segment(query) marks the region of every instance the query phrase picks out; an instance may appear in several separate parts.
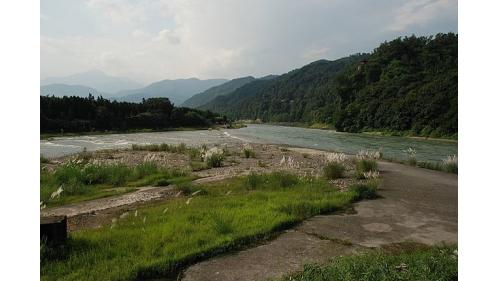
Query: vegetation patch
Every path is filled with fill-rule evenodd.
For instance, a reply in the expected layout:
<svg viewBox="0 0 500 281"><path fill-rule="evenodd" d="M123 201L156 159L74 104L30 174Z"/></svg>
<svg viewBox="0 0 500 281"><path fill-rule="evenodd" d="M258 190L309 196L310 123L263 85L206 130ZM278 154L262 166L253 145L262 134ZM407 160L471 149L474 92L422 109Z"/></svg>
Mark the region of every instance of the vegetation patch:
<svg viewBox="0 0 500 281"><path fill-rule="evenodd" d="M174 153L185 153L189 150L185 143L181 143L176 145L174 144L169 144L164 143L160 144L148 144L144 145L134 144L132 146L132 150L143 151L162 151Z"/></svg>
<svg viewBox="0 0 500 281"><path fill-rule="evenodd" d="M340 192L333 188L326 180L307 177L300 178L287 172L277 172L269 174L240 177L202 186L203 191L194 190L192 186L179 186L188 197L178 197L155 206L140 209L122 219L118 218L112 224L99 229L87 230L70 233L69 241L61 256L51 254L50 258L45 258L42 254L41 273L41 280L138 280L163 277L167 276L186 264L266 238L280 230L286 229L308 217L331 211L345 208L359 196L355 190Z"/></svg>
<svg viewBox="0 0 500 281"><path fill-rule="evenodd" d="M431 280L458 280L458 255L456 246L437 246L430 248L404 251L397 253L393 253L382 250L377 250L373 252L368 252L361 255L345 256L334 258L327 266L322 266L315 264L305 265L303 271L293 276L285 278L282 280L303 281L307 280L322 281L332 281L336 280L343 281L394 280L418 280L422 281Z"/></svg>
<svg viewBox="0 0 500 281"><path fill-rule="evenodd" d="M56 206L115 195L136 190L134 187L151 185L162 186L181 181L188 181L195 178L185 171L167 169L150 162L144 162L132 168L122 164L95 164L78 160L72 160L65 164L58 167L53 171L47 171L41 168L40 179L40 200L44 202L47 207Z"/></svg>
<svg viewBox="0 0 500 281"><path fill-rule="evenodd" d="M342 178L344 174L345 168L343 164L339 162L329 162L324 166L323 170L324 176L328 179L335 179Z"/></svg>
<svg viewBox="0 0 500 281"><path fill-rule="evenodd" d="M376 160L367 158L363 159L358 159L356 162L355 168L356 172L356 177L359 179L364 179L366 174L366 173L373 172L377 171L377 164Z"/></svg>
<svg viewBox="0 0 500 281"><path fill-rule="evenodd" d="M242 150L242 154L244 158L256 158L256 154L254 150L250 147L244 147Z"/></svg>
<svg viewBox="0 0 500 281"><path fill-rule="evenodd" d="M370 199L374 199L378 197L377 193L378 187L378 181L376 180L371 180L365 183L357 183L352 185L348 187L348 189L356 194L356 196L355 200Z"/></svg>

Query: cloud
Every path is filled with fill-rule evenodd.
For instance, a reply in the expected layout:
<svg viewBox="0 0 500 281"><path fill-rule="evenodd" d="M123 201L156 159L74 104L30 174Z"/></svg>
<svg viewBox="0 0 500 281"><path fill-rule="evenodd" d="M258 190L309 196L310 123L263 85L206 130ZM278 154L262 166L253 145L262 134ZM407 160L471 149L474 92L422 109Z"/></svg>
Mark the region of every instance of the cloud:
<svg viewBox="0 0 500 281"><path fill-rule="evenodd" d="M41 22L41 77L65 75L96 68L113 75L126 76L144 83L162 79L170 79L190 77L209 78L234 78L248 75L259 76L283 73L318 59L334 59L354 53L371 51L381 42L405 34L419 33L423 35L457 30L456 1L416 1L382 0L378 1L304 0L261 0L247 1L225 0L198 1L192 0L75 0L71 1L45 0L40 3L43 14L52 20ZM78 21L67 14L71 7L78 15Z"/></svg>
<svg viewBox="0 0 500 281"><path fill-rule="evenodd" d="M413 26L422 26L435 19L444 15L452 14L456 17L458 10L458 4L456 0L420 0L416 1L412 1L408 2L401 7L395 8L395 18L393 22L389 27L390 30L397 31L401 31Z"/></svg>
<svg viewBox="0 0 500 281"><path fill-rule="evenodd" d="M176 45L180 43L180 38L176 33L175 31L172 31L168 29L163 29L152 39L155 43L156 42L166 41L172 44Z"/></svg>

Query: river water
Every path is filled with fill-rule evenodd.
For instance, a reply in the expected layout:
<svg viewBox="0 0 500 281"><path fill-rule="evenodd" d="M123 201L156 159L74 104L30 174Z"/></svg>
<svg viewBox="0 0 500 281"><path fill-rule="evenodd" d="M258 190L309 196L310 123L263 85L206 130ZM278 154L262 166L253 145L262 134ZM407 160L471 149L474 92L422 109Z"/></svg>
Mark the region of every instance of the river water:
<svg viewBox="0 0 500 281"><path fill-rule="evenodd" d="M262 143L287 145L333 151L338 151L353 154L363 149L382 150L384 156L399 159L406 159L405 149L412 147L417 151L417 161L439 161L449 155L458 155L457 143L453 142L434 140L412 139L412 138L343 133L333 131L269 125L248 125L248 127L239 129L211 130L159 132L150 133L115 134L66 137L61 137L40 141L40 153L47 157L56 157L81 152L85 147L89 152L101 149L124 148L131 147L132 144L153 144L164 143L175 144L184 143L190 146L241 143Z"/></svg>

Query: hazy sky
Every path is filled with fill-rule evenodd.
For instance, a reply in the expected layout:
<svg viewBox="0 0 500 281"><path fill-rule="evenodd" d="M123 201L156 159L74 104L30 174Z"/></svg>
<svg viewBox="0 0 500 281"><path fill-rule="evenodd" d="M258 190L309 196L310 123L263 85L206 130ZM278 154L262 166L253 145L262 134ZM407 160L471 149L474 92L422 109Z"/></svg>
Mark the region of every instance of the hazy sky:
<svg viewBox="0 0 500 281"><path fill-rule="evenodd" d="M41 0L41 78L52 76L63 76L94 69L101 70L111 75L128 77L142 83L148 83L156 80L194 77L203 78L234 78L247 75L260 76L283 73L318 59L334 59L354 53L371 51L383 41L406 35L430 35L439 32L458 32L457 1L447 0L424 0L408 1L386 0L343 1L337 0L197 0Z"/></svg>

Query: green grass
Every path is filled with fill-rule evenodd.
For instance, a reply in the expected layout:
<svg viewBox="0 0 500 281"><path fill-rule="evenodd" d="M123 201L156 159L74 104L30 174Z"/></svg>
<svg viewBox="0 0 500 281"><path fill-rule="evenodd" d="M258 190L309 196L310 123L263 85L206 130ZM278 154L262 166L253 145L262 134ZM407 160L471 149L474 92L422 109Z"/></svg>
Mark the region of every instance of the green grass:
<svg viewBox="0 0 500 281"><path fill-rule="evenodd" d="M363 179L364 177L364 173L367 172L372 171L376 171L377 169L377 164L376 160L372 159L361 159L357 160L355 165L356 173L356 177L360 179Z"/></svg>
<svg viewBox="0 0 500 281"><path fill-rule="evenodd" d="M214 153L207 156L206 157L205 162L207 166L211 168L218 167L222 167L223 163L223 161L225 157L224 153Z"/></svg>
<svg viewBox="0 0 500 281"><path fill-rule="evenodd" d="M436 246L436 247L391 253L382 250L378 250L355 256L346 256L335 258L327 265L323 267L315 264L305 266L302 272L293 276L285 278L282 280L301 281L354 281L389 280L427 281L428 280L458 280L458 258L455 251L457 246Z"/></svg>
<svg viewBox="0 0 500 281"><path fill-rule="evenodd" d="M338 162L329 162L323 167L323 171L324 175L327 179L335 179L342 178L344 174L345 168L343 164Z"/></svg>
<svg viewBox="0 0 500 281"><path fill-rule="evenodd" d="M100 229L88 230L70 233L68 245L55 256L42 257L41 280L139 280L169 276L189 263L244 246L274 236L276 232L290 227L306 218L323 213L345 208L359 196L353 191L339 192L323 179L300 178L287 173L281 172L263 175L236 178L203 186L204 191L188 199L181 197L160 203L156 206L139 209L138 216L130 215L124 219L119 219L114 227L106 226ZM183 187L183 192L188 193L194 191L190 185Z"/></svg>
<svg viewBox="0 0 500 281"><path fill-rule="evenodd" d="M365 183L357 183L352 185L348 187L349 190L353 192L357 195L355 199L355 200L370 199L374 199L378 197L377 193L378 185L379 185L377 180L371 180Z"/></svg>
<svg viewBox="0 0 500 281"><path fill-rule="evenodd" d="M184 171L173 170L162 168L157 166L151 162L144 162L132 168L122 164L96 164L72 162L59 167L54 171L50 171L42 170L40 174L40 200L46 203L47 207L57 206L72 203L116 195L136 190L136 187L152 185L164 186L175 182L191 180L195 178ZM51 198L51 194L60 187L64 190L58 198Z"/></svg>

